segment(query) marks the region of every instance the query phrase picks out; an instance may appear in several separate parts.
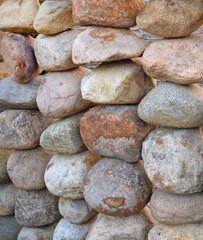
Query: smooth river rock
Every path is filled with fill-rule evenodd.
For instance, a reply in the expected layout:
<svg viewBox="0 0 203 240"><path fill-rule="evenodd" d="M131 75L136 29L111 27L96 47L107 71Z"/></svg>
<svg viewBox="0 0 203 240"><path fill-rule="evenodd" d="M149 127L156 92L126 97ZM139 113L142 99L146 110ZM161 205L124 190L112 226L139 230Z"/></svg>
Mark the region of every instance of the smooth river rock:
<svg viewBox="0 0 203 240"><path fill-rule="evenodd" d="M45 75L45 79L40 86L38 90L37 97L37 103L38 107L42 114L48 117L57 118L61 118L69 116L82 111L89 108L93 104L88 101L82 99L80 87L82 78L90 71L88 69L81 67L66 71L53 73L49 73Z"/></svg>
<svg viewBox="0 0 203 240"><path fill-rule="evenodd" d="M54 195L65 198L74 199L83 199L83 181L88 171L91 167L96 162L101 158L99 156L87 151L81 153L72 155L64 154L60 154L58 153L53 156L48 165L45 172L45 177L44 175L46 185L48 190Z"/></svg>
<svg viewBox="0 0 203 240"><path fill-rule="evenodd" d="M186 36L195 31L203 24L203 4L202 0L189 1L171 0L150 0L145 6L138 14L136 21L140 29L144 31L160 37L170 38L173 37L182 37Z"/></svg>
<svg viewBox="0 0 203 240"><path fill-rule="evenodd" d="M47 186L45 186L44 177L44 173L47 165L52 156L52 154L50 154L41 148L39 147L29 150L17 150L12 152L7 163L7 169L9 176L11 180L17 188L27 190L36 190L43 189Z"/></svg>
<svg viewBox="0 0 203 240"><path fill-rule="evenodd" d="M170 128L158 128L150 133L144 141L142 145L142 157L144 161L145 169L149 178L153 184L164 191L173 193L182 194L187 194L199 192L203 191L203 163L202 159L203 147L203 128L180 129Z"/></svg>
<svg viewBox="0 0 203 240"><path fill-rule="evenodd" d="M58 210L58 198L54 196L46 190L28 191L23 190L19 190L17 195L17 199L15 207L15 215L17 222L21 225L28 227L35 227L47 225L52 223L59 219L61 216Z"/></svg>
<svg viewBox="0 0 203 240"><path fill-rule="evenodd" d="M132 215L139 212L146 206L149 201L152 191L152 186L144 170L143 164L141 162L133 163L127 163L118 159L104 157L92 167L86 176L84 182L84 197L87 202L91 207L97 211L108 215L117 216L127 216Z"/></svg>
<svg viewBox="0 0 203 240"><path fill-rule="evenodd" d="M8 74L6 66L4 62L0 62L0 80L4 79L4 78L8 77Z"/></svg>
<svg viewBox="0 0 203 240"><path fill-rule="evenodd" d="M138 107L138 114L141 119L147 123L162 126L168 127L185 128L189 128L198 127L203 125L203 88L195 84L187 85L179 85L169 82L165 82L160 84L155 88L151 91L143 98Z"/></svg>
<svg viewBox="0 0 203 240"><path fill-rule="evenodd" d="M9 158L9 157L13 150L9 150L0 148L0 184L8 182L10 180L7 172L7 162Z"/></svg>
<svg viewBox="0 0 203 240"><path fill-rule="evenodd" d="M83 116L84 112L76 114L75 114L66 118L64 118L55 122L48 127L42 134L40 138L40 145L45 149L56 152L62 153L73 154L81 152L85 150L86 148L81 138L80 134L80 130L79 126L80 118Z"/></svg>
<svg viewBox="0 0 203 240"><path fill-rule="evenodd" d="M72 30L68 30L66 31L53 36L49 35L39 34L36 39L34 47L35 53L36 58L39 65L43 70L48 71L61 71L71 69L78 66L76 65L78 64L74 64L72 60L72 48L73 42L81 31L82 30L78 30L74 29Z"/></svg>
<svg viewBox="0 0 203 240"><path fill-rule="evenodd" d="M80 121L80 130L82 139L87 148L91 151L97 154L111 157L115 157L129 162L135 162L141 159L141 146L144 139L154 127L142 121L139 117L137 111L137 106L131 105L102 105L92 108L84 114Z"/></svg>
<svg viewBox="0 0 203 240"><path fill-rule="evenodd" d="M0 113L0 148L15 149L30 149L35 147L39 145L39 141L41 133L48 127L50 123L49 123L48 119L43 116L39 111L35 110L6 110Z"/></svg>
<svg viewBox="0 0 203 240"><path fill-rule="evenodd" d="M91 26L86 28L83 32L78 35L73 44L72 52L73 62L76 64L99 63L100 62L109 62L123 59L127 59L131 58L138 57L142 54L145 49L145 47L141 40L137 36L132 30L128 29L122 29L99 27L95 27Z"/></svg>
<svg viewBox="0 0 203 240"><path fill-rule="evenodd" d="M0 234L1 240L16 240L19 232L20 232L21 228L22 228L17 222L14 215L12 216L6 216L0 217Z"/></svg>
<svg viewBox="0 0 203 240"><path fill-rule="evenodd" d="M96 210L95 212L87 203L84 199L79 200L75 200L60 198L59 201L59 210L62 216L67 220L72 223L77 224L82 224L86 222L93 216L96 214Z"/></svg>
<svg viewBox="0 0 203 240"><path fill-rule="evenodd" d="M108 104L131 104L138 103L149 91L155 87L155 82L144 73L142 67L130 60L122 60L118 61L109 63L104 63L100 65L82 79L81 86L81 90L83 99L88 100L95 103Z"/></svg>
<svg viewBox="0 0 203 240"><path fill-rule="evenodd" d="M53 0L49 1L43 2L38 11L34 21L34 26L35 30L39 33L46 34L56 34L65 30L71 27L74 27L75 25L72 18L72 1L70 0L59 0L61 1L56 0Z"/></svg>
<svg viewBox="0 0 203 240"><path fill-rule="evenodd" d="M199 193L189 194L177 194L167 193L157 188L156 188L152 195L150 202L150 207L152 214L152 215L158 222L171 225L180 224L194 223L203 222L203 192Z"/></svg>
<svg viewBox="0 0 203 240"><path fill-rule="evenodd" d="M137 61L142 63L144 70L146 74L153 78L165 80L173 82L179 84L190 84L194 83L203 82L203 70L202 66L203 58L203 34L191 34L190 36L183 38L167 39L163 39L155 42L149 45L146 49L142 57L137 59Z"/></svg>

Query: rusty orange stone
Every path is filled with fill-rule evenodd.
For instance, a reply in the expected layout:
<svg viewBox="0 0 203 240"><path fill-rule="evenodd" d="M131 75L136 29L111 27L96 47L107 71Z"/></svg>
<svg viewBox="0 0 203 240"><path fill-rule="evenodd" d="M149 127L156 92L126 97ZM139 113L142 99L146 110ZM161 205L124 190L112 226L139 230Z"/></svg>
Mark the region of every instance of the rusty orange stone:
<svg viewBox="0 0 203 240"><path fill-rule="evenodd" d="M127 28L132 27L136 25L136 16L143 6L145 0L98 0L82 0L84 1L73 0L73 19L76 24L83 25L96 25L103 26L120 27Z"/></svg>

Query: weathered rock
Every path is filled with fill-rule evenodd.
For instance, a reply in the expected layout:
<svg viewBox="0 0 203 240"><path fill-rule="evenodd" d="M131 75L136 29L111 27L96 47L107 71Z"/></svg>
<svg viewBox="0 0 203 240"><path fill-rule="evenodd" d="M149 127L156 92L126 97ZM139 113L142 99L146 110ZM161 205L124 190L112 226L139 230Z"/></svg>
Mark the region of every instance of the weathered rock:
<svg viewBox="0 0 203 240"><path fill-rule="evenodd" d="M47 186L45 186L44 177L44 173L47 165L52 156L52 155L47 152L41 148L40 147L29 150L18 150L13 152L10 156L7 164L7 168L9 176L11 180L17 188L18 188L26 190L36 190L43 189Z"/></svg>
<svg viewBox="0 0 203 240"><path fill-rule="evenodd" d="M44 34L56 34L65 30L71 27L74 27L75 25L72 18L72 1L70 0L59 0L61 1L56 0L53 0L49 1L43 2L38 11L34 21L34 27L37 32Z"/></svg>
<svg viewBox="0 0 203 240"><path fill-rule="evenodd" d="M2 51L4 62L6 66L8 74L12 79L20 83L25 83L29 81L39 74L40 72L41 74L41 69L39 68L35 57L33 48L34 40L32 37L28 36L20 35L21 34L8 33L2 40Z"/></svg>
<svg viewBox="0 0 203 240"><path fill-rule="evenodd" d="M135 0L137 1L132 0L128 1L129 0L117 0L116 2L113 0L101 0L99 1L95 0L91 0L81 1L73 0L73 18L75 23L81 26L84 25L97 25L102 26L119 27L128 28L136 25L136 19L135 17L143 6L145 0Z"/></svg>
<svg viewBox="0 0 203 240"><path fill-rule="evenodd" d="M56 118L60 118L72 115L76 113L84 110L88 108L93 104L87 101L82 99L80 88L82 78L89 72L89 70L81 67L68 71L54 73L50 73L45 76L45 79L40 86L37 95L37 104L40 111L46 116Z"/></svg>
<svg viewBox="0 0 203 240"><path fill-rule="evenodd" d="M147 75L151 76L152 78L165 80L173 82L179 84L190 84L194 83L203 82L203 70L202 66L203 58L203 34L192 34L189 36L184 38L168 39L163 39L153 43L148 46L145 51L142 58L136 60L141 62L145 71Z"/></svg>
<svg viewBox="0 0 203 240"><path fill-rule="evenodd" d="M79 200L75 200L60 198L59 203L59 210L62 216L67 220L72 223L77 224L82 224L88 221L91 217L95 215L96 213L87 203L84 199Z"/></svg>
<svg viewBox="0 0 203 240"><path fill-rule="evenodd" d="M23 190L19 190L17 196L17 198L15 208L15 216L18 223L27 227L36 227L50 224L54 222L58 219L60 218L60 214L58 210L58 198L49 193L47 190L27 191Z"/></svg>
<svg viewBox="0 0 203 240"><path fill-rule="evenodd" d="M8 183L4 184L0 184L0 216L2 216L13 215L14 213L16 198L17 190L15 186L11 183Z"/></svg>
<svg viewBox="0 0 203 240"><path fill-rule="evenodd" d="M60 221L56 227L55 231L54 232L53 240L85 240L85 238L88 233L90 226L90 224L85 224L79 225L77 224L73 224L69 222L64 218L60 220Z"/></svg>
<svg viewBox="0 0 203 240"><path fill-rule="evenodd" d="M0 148L15 149L28 149L33 148L39 145L39 141L41 133L48 127L50 123L49 123L48 119L43 116L39 111L35 110L6 110L0 113Z"/></svg>
<svg viewBox="0 0 203 240"><path fill-rule="evenodd" d="M166 225L160 224L156 225L153 229L151 229L148 236L148 240L202 240L203 238L203 223L198 223L200 224L196 224L176 225Z"/></svg>
<svg viewBox="0 0 203 240"><path fill-rule="evenodd" d="M0 107L5 108L9 108L16 109L14 108L21 109L37 109L36 98L38 89L40 85L40 84L44 78L40 75L36 77L33 80L26 84L21 84L14 81L9 77L4 79L0 81L0 90L1 88L0 95Z"/></svg>
<svg viewBox="0 0 203 240"><path fill-rule="evenodd" d="M84 113L82 112L63 119L59 120L55 122L46 129L42 134L40 138L40 144L43 148L51 151L63 153L72 154L78 153L84 151L86 148L83 143L80 134L80 130L79 125L80 119Z"/></svg>
<svg viewBox="0 0 203 240"><path fill-rule="evenodd" d="M104 157L98 162L93 166L86 176L84 182L84 197L87 202L91 207L97 211L108 215L117 216L128 216L136 213L140 211L145 207L149 200L150 196L152 192L152 186L144 170L143 164L141 162L133 163L127 163L121 160L112 158L108 158Z"/></svg>
<svg viewBox="0 0 203 240"><path fill-rule="evenodd" d="M32 228L28 227L23 227L19 234L17 238L17 240L51 240L53 239L53 235L56 224L54 223L55 224L48 225L48 226Z"/></svg>
<svg viewBox="0 0 203 240"><path fill-rule="evenodd" d="M168 224L181 224L194 223L203 222L203 192L199 193L189 194L176 194L168 193L164 192L157 188L156 188L152 195L152 197L150 201L150 207L152 214L155 219L161 223Z"/></svg>
<svg viewBox="0 0 203 240"><path fill-rule="evenodd" d="M97 106L91 109L83 115L80 121L80 130L82 139L87 148L91 151L97 154L106 156L119 158L129 162L135 162L141 159L141 145L143 140L149 133L153 128L153 126L148 125L139 118L137 111L137 106L131 105L117 105L113 106L109 105L102 106Z"/></svg>
<svg viewBox="0 0 203 240"><path fill-rule="evenodd" d="M4 79L4 78L8 77L8 73L5 65L4 62L0 62L0 80Z"/></svg>
<svg viewBox="0 0 203 240"><path fill-rule="evenodd" d="M141 55L145 49L144 45L134 32L129 29L122 29L99 27L87 27L87 29L78 35L73 44L72 52L73 62L76 64L81 64L103 62L109 62L117 60L126 59L137 57Z"/></svg>
<svg viewBox="0 0 203 240"><path fill-rule="evenodd" d="M15 216L3 216L5 217L0 217L0 234L1 240L16 240L18 234L21 229L21 227L17 222L15 218Z"/></svg>
<svg viewBox="0 0 203 240"><path fill-rule="evenodd" d="M36 15L39 8L39 1L37 0L4 0L0 2L0 29L4 31L20 33L29 34L37 32L34 29L33 25L34 19Z"/></svg>
<svg viewBox="0 0 203 240"><path fill-rule="evenodd" d="M150 229L149 223L146 217L141 213L137 213L137 214L127 217L116 217L108 216L103 214L99 214L97 219L92 226L86 238L86 240L93 240L97 239L102 240L110 240L114 239L118 240L122 240L126 239L131 240L138 240L136 239L142 240L146 240L147 238L148 233Z"/></svg>
<svg viewBox="0 0 203 240"><path fill-rule="evenodd" d="M0 30L0 61L3 61L3 59L1 51L1 43L2 39L7 33Z"/></svg>
<svg viewBox="0 0 203 240"><path fill-rule="evenodd" d="M169 192L180 194L192 193L201 192L203 189L203 163L202 158L203 148L203 135L202 133L203 129L193 128L187 129L163 128L159 128L151 132L148 136L144 141L142 145L142 155L144 162L146 171L149 178L153 184L164 191Z"/></svg>
<svg viewBox="0 0 203 240"><path fill-rule="evenodd" d="M144 31L160 37L170 38L171 37L182 37L186 36L195 31L203 24L203 4L202 0L191 1L167 0L168 1L162 0L150 0L145 6L138 14L136 21L140 29Z"/></svg>
<svg viewBox="0 0 203 240"><path fill-rule="evenodd" d="M141 66L138 65L130 60L123 60L115 62L108 63L104 63L100 65L82 79L81 86L81 90L83 99L88 100L92 102L104 104L127 104L138 103L155 85L152 79L147 76L144 72Z"/></svg>
<svg viewBox="0 0 203 240"><path fill-rule="evenodd" d="M5 183L9 181L9 177L7 171L7 162L9 157L13 150L9 150L3 149L0 148L0 184Z"/></svg>
<svg viewBox="0 0 203 240"><path fill-rule="evenodd" d="M179 85L168 82L164 82L148 93L140 103L138 107L138 114L141 119L146 122L151 124L169 127L186 128L198 127L203 125L203 88L202 88L195 84L183 86L184 85Z"/></svg>
<svg viewBox="0 0 203 240"><path fill-rule="evenodd" d="M78 35L81 31L82 30L78 30L74 29L76 30L69 30L53 36L40 34L38 36L36 39L34 47L36 58L39 65L43 70L48 71L59 71L71 69L75 67L77 67L77 65L73 63L72 58L72 48L73 42Z"/></svg>
<svg viewBox="0 0 203 240"><path fill-rule="evenodd" d="M45 182L48 189L52 194L60 197L72 199L83 199L83 181L85 176L92 165L100 159L100 157L90 152L86 151L81 153L73 155L63 154L56 153L50 161L46 169L44 179L45 177Z"/></svg>

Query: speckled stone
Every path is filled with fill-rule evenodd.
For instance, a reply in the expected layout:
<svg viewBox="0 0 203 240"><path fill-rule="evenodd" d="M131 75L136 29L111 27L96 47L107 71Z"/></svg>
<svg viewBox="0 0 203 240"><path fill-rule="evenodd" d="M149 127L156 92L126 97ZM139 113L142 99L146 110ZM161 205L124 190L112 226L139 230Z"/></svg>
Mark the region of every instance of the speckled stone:
<svg viewBox="0 0 203 240"><path fill-rule="evenodd" d="M8 182L10 180L7 172L7 162L9 157L13 150L9 150L0 148L0 184Z"/></svg>
<svg viewBox="0 0 203 240"><path fill-rule="evenodd" d="M4 62L0 62L0 80L4 79L4 78L8 77L8 74L7 69Z"/></svg>

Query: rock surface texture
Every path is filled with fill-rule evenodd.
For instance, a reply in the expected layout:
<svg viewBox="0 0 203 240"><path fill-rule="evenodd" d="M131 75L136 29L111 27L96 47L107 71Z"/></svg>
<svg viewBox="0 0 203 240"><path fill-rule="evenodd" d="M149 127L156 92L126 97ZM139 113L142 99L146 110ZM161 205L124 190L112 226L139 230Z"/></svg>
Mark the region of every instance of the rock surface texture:
<svg viewBox="0 0 203 240"><path fill-rule="evenodd" d="M0 148L0 184L8 182L10 180L7 172L7 162L9 157L13 150L9 150Z"/></svg>
<svg viewBox="0 0 203 240"><path fill-rule="evenodd" d="M6 216L0 217L0 232L1 240L16 240L19 232L20 232L21 228L22 228L17 222L14 215L12 216Z"/></svg>
<svg viewBox="0 0 203 240"><path fill-rule="evenodd" d="M4 78L8 77L8 74L7 69L4 62L0 62L0 80L4 79Z"/></svg>

